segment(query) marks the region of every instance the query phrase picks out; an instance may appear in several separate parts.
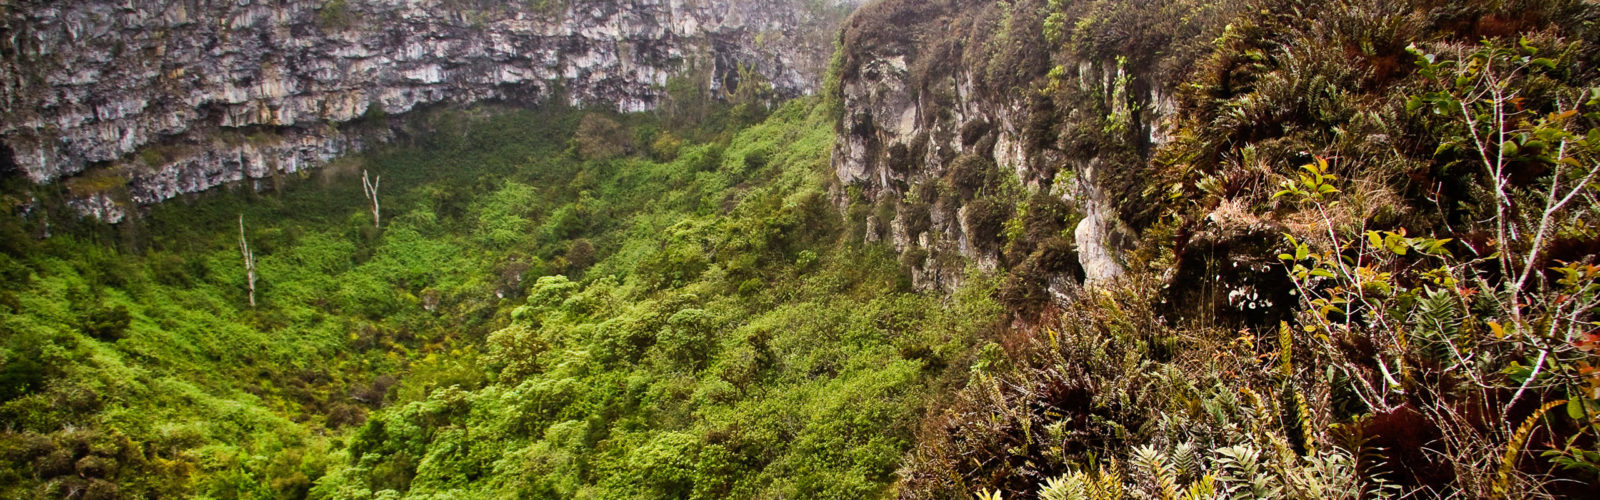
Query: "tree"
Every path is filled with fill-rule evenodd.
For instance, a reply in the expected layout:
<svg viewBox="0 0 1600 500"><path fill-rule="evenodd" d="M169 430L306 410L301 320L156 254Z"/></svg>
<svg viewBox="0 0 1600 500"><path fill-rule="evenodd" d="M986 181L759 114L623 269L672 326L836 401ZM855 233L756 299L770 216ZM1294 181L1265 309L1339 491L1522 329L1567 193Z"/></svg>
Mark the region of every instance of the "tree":
<svg viewBox="0 0 1600 500"><path fill-rule="evenodd" d="M373 215L375 227L381 228L380 207L378 196L379 183L381 182L381 176L374 178L369 181L368 172L363 169L363 180L362 178L364 192L371 203L371 210Z"/></svg>
<svg viewBox="0 0 1600 500"><path fill-rule="evenodd" d="M241 252L247 274L247 286L249 294L249 303L252 308L256 307L255 295L257 278L255 262L253 254L249 248L245 233L244 219L242 213L239 218L239 227L240 231L239 242Z"/></svg>

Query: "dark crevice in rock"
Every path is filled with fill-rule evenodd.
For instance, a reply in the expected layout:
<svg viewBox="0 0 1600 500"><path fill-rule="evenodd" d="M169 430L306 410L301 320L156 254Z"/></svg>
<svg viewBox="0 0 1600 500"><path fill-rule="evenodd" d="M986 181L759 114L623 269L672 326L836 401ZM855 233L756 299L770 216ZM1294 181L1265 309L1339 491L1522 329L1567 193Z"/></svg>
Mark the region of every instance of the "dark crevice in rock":
<svg viewBox="0 0 1600 500"><path fill-rule="evenodd" d="M4 144L0 144L0 180L6 180L21 175L21 171L14 159L14 153L11 147Z"/></svg>

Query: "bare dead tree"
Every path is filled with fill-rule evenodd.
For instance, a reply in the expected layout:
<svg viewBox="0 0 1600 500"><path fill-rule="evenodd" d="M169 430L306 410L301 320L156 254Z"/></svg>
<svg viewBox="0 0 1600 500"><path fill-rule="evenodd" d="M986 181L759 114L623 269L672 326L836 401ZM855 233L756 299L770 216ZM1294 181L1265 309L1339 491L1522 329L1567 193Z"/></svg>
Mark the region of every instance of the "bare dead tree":
<svg viewBox="0 0 1600 500"><path fill-rule="evenodd" d="M380 210L378 195L379 182L381 182L381 175L373 178L369 182L368 172L363 169L363 186L366 196L371 202L371 209L374 219L375 227L381 227Z"/></svg>
<svg viewBox="0 0 1600 500"><path fill-rule="evenodd" d="M239 220L240 235L239 239L239 243L247 274L247 284L249 295L249 303L252 308L256 308L255 293L257 276L255 262L252 251L249 249L245 234L244 220L241 214Z"/></svg>
<svg viewBox="0 0 1600 500"><path fill-rule="evenodd" d="M1555 225L1579 219L1565 212L1576 201L1593 207L1597 190L1594 183L1600 176L1600 164L1575 153L1584 137L1570 132L1568 117L1578 114L1578 104L1593 98L1586 89L1567 102L1558 102L1559 112L1542 121L1517 107L1518 92L1506 90L1511 87L1511 75L1526 70L1523 66L1503 73L1486 64L1479 85L1459 105L1471 137L1471 145L1492 183L1496 212L1493 222L1499 250L1493 256L1499 261L1505 294L1504 308L1509 311L1510 330L1520 334L1537 347L1538 355L1530 374L1502 409L1502 415L1509 417L1516 402L1531 388L1539 389L1535 382L1556 346L1544 339L1576 340L1587 324L1583 319L1597 304L1586 301L1551 300L1541 297L1529 301L1528 294L1548 293L1550 287L1544 271L1535 267L1546 260L1544 254ZM1532 217L1511 214L1519 202L1512 186L1510 145L1513 133L1556 138L1548 188L1535 188L1528 190L1537 206L1524 208ZM1472 103L1486 103L1485 119L1475 114ZM1531 243L1523 247L1514 243L1531 238ZM1536 292L1527 292L1530 283L1537 285ZM1542 313L1529 317L1531 312Z"/></svg>

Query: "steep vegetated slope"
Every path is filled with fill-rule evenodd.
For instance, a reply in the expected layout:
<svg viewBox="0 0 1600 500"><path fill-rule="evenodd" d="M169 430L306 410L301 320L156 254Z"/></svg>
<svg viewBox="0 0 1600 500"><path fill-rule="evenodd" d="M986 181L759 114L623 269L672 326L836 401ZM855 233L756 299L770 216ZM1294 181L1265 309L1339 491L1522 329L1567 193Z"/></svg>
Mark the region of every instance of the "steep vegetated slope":
<svg viewBox="0 0 1600 500"><path fill-rule="evenodd" d="M928 423L901 477L900 496L937 499L988 491L1008 498L1243 497L1333 498L1393 494L1532 497L1582 494L1600 484L1595 328L1600 99L1595 5L1583 2L1415 2L888 1L867 5L846 23L838 82L831 82L840 134L835 150L839 203L865 216L866 237L889 239L925 286L956 284L963 255L1004 273L998 296L1019 322L993 345L1005 362L980 366L958 402Z"/></svg>
<svg viewBox="0 0 1600 500"><path fill-rule="evenodd" d="M913 293L887 251L840 238L842 220L822 191L833 133L813 98L785 105L763 124L725 131L664 130L648 115L482 109L433 113L411 125L417 145L342 161L282 191L235 190L186 206L162 204L138 224L59 227L52 238L36 241L8 222L0 328L4 328L4 495L11 497L161 497L191 495L224 498L515 497L876 496L887 490L930 396L964 379L968 347L999 315L981 279L951 298ZM240 216L260 277L252 309L239 245ZM363 172L378 177L383 226L377 227L359 186Z"/></svg>

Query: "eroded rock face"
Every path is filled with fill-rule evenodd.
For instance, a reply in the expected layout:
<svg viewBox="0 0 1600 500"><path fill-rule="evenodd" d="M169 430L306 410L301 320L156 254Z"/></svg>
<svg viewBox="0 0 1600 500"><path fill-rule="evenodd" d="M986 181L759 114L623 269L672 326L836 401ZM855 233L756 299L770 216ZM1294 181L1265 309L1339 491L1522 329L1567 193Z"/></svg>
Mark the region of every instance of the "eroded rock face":
<svg viewBox="0 0 1600 500"><path fill-rule="evenodd" d="M890 0L864 6L846 23L839 98L842 110L832 163L839 183L856 189L841 191L839 203L895 204L896 223L876 225L895 234L884 235L902 251L928 252L927 264L912 271L920 286L953 287L963 274L957 269L937 269L940 253L954 253L975 259L981 268L1036 266L1027 253L1017 254L1013 238L992 242L995 231L972 225L995 217L972 217L973 211L1014 210L1010 205L1041 192L1067 204L1076 223L1067 233L1086 282L1102 282L1123 275L1123 255L1137 243L1137 235L1120 218L1125 208L1119 183L1144 166L1149 151L1166 139L1159 124L1172 105L1162 82L1129 75L1116 59L1079 61L1051 52L1036 16L1044 8L1044 0L1018 0L1006 3L965 0L934 2ZM930 224L900 223L907 217L930 220ZM1034 241L1040 247L1059 248L1059 242ZM847 199L846 192L859 192L864 200ZM907 228L926 229L926 233L902 234ZM1057 292L1059 280L1051 279L1051 293Z"/></svg>
<svg viewBox="0 0 1600 500"><path fill-rule="evenodd" d="M1080 264L1083 269L1086 281L1091 283L1112 281L1124 275L1124 267L1122 255L1133 247L1137 236L1118 218L1115 201L1111 199L1098 181L1100 172L1109 167L1092 160L1082 167L1077 188L1083 217L1073 230Z"/></svg>
<svg viewBox="0 0 1600 500"><path fill-rule="evenodd" d="M662 100L670 77L707 78L713 90L732 83L740 65L756 69L783 95L815 92L830 54L836 21L858 0L529 0L17 0L0 8L0 155L0 175L23 175L41 184L108 166L127 178L128 203L147 204L232 181L309 168L364 147L371 138L342 133L337 125L371 115L403 113L433 103L463 104L484 101L538 102L559 94L575 104L611 106L624 111L650 110ZM105 213L102 193L86 193L96 211Z"/></svg>

